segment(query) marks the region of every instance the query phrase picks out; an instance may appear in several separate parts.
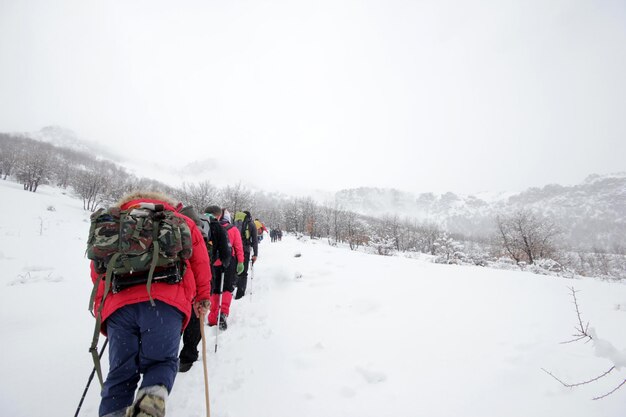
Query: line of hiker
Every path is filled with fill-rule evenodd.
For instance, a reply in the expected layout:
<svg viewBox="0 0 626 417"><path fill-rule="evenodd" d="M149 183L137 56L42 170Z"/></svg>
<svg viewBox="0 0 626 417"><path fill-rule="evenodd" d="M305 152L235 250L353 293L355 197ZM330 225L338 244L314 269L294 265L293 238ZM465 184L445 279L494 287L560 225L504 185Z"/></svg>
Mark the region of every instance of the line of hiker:
<svg viewBox="0 0 626 417"><path fill-rule="evenodd" d="M272 228L270 232L269 232L271 240L271 242L275 242L283 240L282 239L282 230L279 228Z"/></svg>
<svg viewBox="0 0 626 417"><path fill-rule="evenodd" d="M208 313L208 324L226 331L232 300L245 297L249 267L257 261L259 237L268 230L261 222L258 229L249 211L236 212L233 219L227 210L218 205L210 205L200 214L162 194L149 192L138 192L125 197L113 207L99 210L92 215L87 250L94 287L89 306L97 320L91 350L102 387L99 417L164 417L166 401L177 373L188 371L199 356L197 347L201 339L201 326ZM99 333L108 337L109 373L103 381L97 350ZM181 332L183 345L179 355Z"/></svg>

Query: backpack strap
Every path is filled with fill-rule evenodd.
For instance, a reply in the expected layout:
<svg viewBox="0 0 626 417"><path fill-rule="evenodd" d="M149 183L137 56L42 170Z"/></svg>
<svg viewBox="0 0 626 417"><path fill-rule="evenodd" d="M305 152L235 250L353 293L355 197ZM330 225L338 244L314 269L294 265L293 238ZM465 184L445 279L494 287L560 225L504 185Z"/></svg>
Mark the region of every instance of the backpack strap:
<svg viewBox="0 0 626 417"><path fill-rule="evenodd" d="M251 221L250 216L246 215L242 223L242 234L243 234L242 238L247 247L251 245L251 240L250 225Z"/></svg>
<svg viewBox="0 0 626 417"><path fill-rule="evenodd" d="M94 306L95 298L97 291L98 288L104 274L99 274L97 279L94 284L90 297L89 305L88 309L94 318L95 317L96 317L93 310Z"/></svg>
<svg viewBox="0 0 626 417"><path fill-rule="evenodd" d="M155 219L153 227L153 257L149 272L146 286L150 301L151 304L154 308L155 304L151 294L151 288L153 277L154 272L158 262L158 256L160 248L158 240L158 237L160 221Z"/></svg>
<svg viewBox="0 0 626 417"><path fill-rule="evenodd" d="M96 370L101 387L103 387L103 380L99 355L98 356L97 348L102 320L101 319L102 315L101 314L104 304L104 302L109 292L111 285L111 281L113 269L112 266L120 255L120 253L116 253L112 257L108 264L105 279L105 286L103 296L100 305L96 314L96 321L92 343L89 350L92 355L94 363L94 367ZM95 303L95 295L102 279L102 275L100 275L94 284L94 287L91 298ZM90 309L93 307L90 304Z"/></svg>

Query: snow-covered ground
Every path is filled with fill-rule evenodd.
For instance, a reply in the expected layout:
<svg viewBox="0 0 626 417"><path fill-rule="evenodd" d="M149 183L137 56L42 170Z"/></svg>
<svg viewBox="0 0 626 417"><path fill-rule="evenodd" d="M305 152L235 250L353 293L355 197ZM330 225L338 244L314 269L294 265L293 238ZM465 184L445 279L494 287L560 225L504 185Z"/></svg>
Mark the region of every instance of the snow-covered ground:
<svg viewBox="0 0 626 417"><path fill-rule="evenodd" d="M263 240L248 297L234 302L227 332L220 335L218 353L213 353L214 329L207 329L210 390L213 417L468 416L484 417L493 416L623 416L626 411L626 388L605 399L593 402L590 398L609 391L626 378L626 372L618 370L594 384L567 390L540 369L546 368L568 382L578 382L600 374L612 366L608 360L594 355L593 343L558 344L571 338L577 320L568 287L576 287L584 321L589 320L600 336L621 348L626 347L626 286L593 280L570 280L518 272L433 264L403 257L384 257L330 247L324 242L300 241L288 236L279 243ZM15 417L66 417L74 413L92 367L88 350L94 323L87 309L91 285L84 251L89 222L80 202L51 187L43 187L35 194L22 191L20 185L0 180L0 349L0 415ZM202 362L197 362L188 373L178 375L168 406L168 416L196 417L205 416ZM98 384L94 381L80 415L97 416Z"/></svg>

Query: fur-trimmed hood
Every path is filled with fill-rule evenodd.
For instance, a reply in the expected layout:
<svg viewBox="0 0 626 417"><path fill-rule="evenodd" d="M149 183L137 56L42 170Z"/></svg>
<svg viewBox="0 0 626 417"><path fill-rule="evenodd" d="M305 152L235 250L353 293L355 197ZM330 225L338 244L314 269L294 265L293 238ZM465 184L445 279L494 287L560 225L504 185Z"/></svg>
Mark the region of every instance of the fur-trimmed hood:
<svg viewBox="0 0 626 417"><path fill-rule="evenodd" d="M134 191L123 196L116 204L117 207L120 207L129 202L136 200L156 200L164 202L168 204L173 207L177 207L178 202L164 193L149 191Z"/></svg>

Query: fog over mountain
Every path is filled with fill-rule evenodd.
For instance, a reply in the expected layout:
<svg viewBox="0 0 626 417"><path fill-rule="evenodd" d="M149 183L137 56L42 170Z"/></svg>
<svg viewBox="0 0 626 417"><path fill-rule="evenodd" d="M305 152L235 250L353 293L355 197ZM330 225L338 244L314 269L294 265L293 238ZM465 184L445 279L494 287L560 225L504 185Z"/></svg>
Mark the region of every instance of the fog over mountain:
<svg viewBox="0 0 626 417"><path fill-rule="evenodd" d="M556 184L547 185L541 188L530 188L521 193L493 195L488 198L472 195L460 195L450 192L444 194L422 193L417 195L393 189L365 188L342 190L336 194L337 204L342 208L370 216L392 215L437 223L451 232L477 237L486 236L493 233L495 226L494 219L500 213L509 212L522 208L528 208L554 219L563 230L567 241L574 246L592 247L599 246L626 245L626 172L607 175L590 175L582 183L572 186L563 186Z"/></svg>
<svg viewBox="0 0 626 417"><path fill-rule="evenodd" d="M47 142L59 147L69 148L73 150L87 153L101 158L105 158L117 163L121 164L128 159L122 152L116 151L103 144L81 138L72 130L56 125L52 125L44 127L38 131L26 133L26 136L39 141Z"/></svg>
<svg viewBox="0 0 626 417"><path fill-rule="evenodd" d="M531 209L553 219L563 229L565 240L572 246L592 249L596 247L609 248L619 245L626 246L626 172L602 175L591 174L579 184L567 186L555 184L529 188L522 192L486 192L468 195L451 192L438 194L429 192L416 194L391 188L362 187L342 190L335 193L328 190L300 188L271 188L272 178L268 178L264 173L262 164L245 168L230 154L219 151L214 158L202 159L180 166L168 164L167 160L156 162L142 160L140 155L125 155L102 144L87 141L79 137L71 130L57 126L49 126L26 136L108 159L123 166L136 175L157 179L173 186L207 180L219 185L240 183L253 190L269 192L286 197L310 197L321 204L334 205L343 209L374 217L388 215L436 223L450 232L476 238L487 237L494 233L496 215L522 208Z"/></svg>

